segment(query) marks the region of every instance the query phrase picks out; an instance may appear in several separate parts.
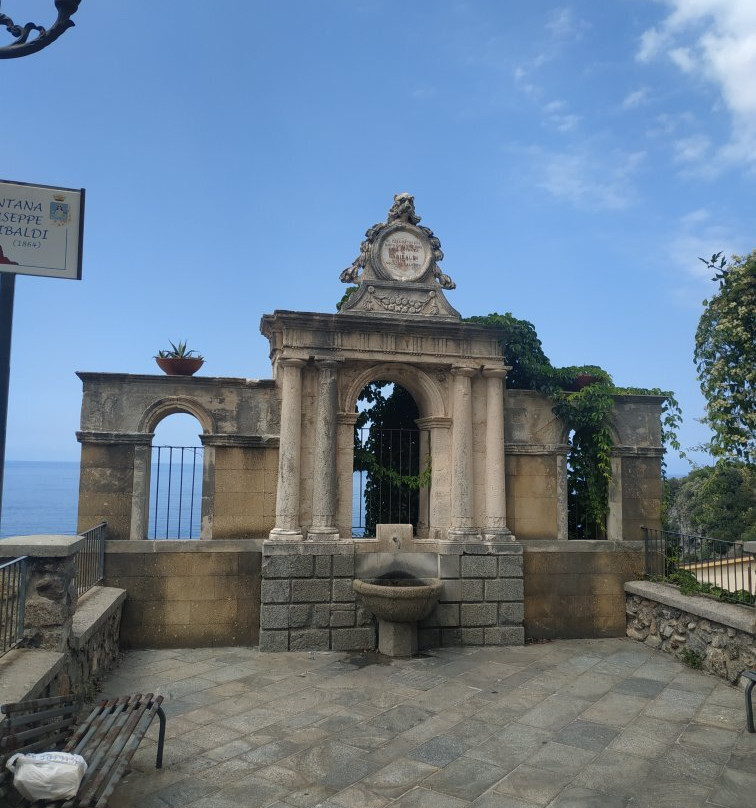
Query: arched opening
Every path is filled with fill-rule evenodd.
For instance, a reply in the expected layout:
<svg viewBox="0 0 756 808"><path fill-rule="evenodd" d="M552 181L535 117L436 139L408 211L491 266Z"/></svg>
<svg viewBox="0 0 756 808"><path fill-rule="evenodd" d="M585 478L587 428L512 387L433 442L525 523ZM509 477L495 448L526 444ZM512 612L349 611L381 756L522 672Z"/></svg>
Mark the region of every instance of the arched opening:
<svg viewBox="0 0 756 808"><path fill-rule="evenodd" d="M607 538L607 523L608 507L606 482L595 465L581 448L580 436L572 429L567 436L568 449L567 460L567 494L568 540L599 540Z"/></svg>
<svg viewBox="0 0 756 808"><path fill-rule="evenodd" d="M186 413L178 412L165 416L156 426L151 448L149 498L147 512L148 525L147 539L199 539L201 535L204 467L204 448L198 439L202 428L195 416Z"/></svg>
<svg viewBox="0 0 756 808"><path fill-rule="evenodd" d="M400 384L382 380L376 380L365 385L357 398L354 442L352 535L356 537L375 537L377 524L412 524L414 533L428 524L428 499L427 492L430 480L430 455L427 434L418 429L416 422L420 415L418 405L409 391Z"/></svg>

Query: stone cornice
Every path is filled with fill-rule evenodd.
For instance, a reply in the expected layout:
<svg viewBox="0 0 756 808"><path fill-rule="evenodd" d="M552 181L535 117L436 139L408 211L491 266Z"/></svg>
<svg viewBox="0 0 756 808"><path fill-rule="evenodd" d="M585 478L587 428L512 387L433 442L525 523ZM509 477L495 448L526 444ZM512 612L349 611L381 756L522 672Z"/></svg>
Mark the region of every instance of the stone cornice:
<svg viewBox="0 0 756 808"><path fill-rule="evenodd" d="M628 457L650 457L655 458L662 457L666 451L660 447L651 447L618 445L611 448L611 456Z"/></svg>
<svg viewBox="0 0 756 808"><path fill-rule="evenodd" d="M215 433L217 434L200 434L200 440L203 446L214 447L238 447L242 448L269 447L277 447L279 444L279 435L247 435L225 434Z"/></svg>
<svg viewBox="0 0 756 808"><path fill-rule="evenodd" d="M83 444L106 444L110 445L117 444L144 445L151 445L154 433L109 432L105 431L82 430L76 432L76 437L79 442Z"/></svg>
<svg viewBox="0 0 756 808"><path fill-rule="evenodd" d="M85 383L98 383L103 382L108 384L137 382L151 384L163 387L184 387L189 388L199 386L216 387L275 388L275 381L271 379L251 379L235 377L214 377L196 376L188 377L146 374L110 373L76 371L76 375Z"/></svg>
<svg viewBox="0 0 756 808"><path fill-rule="evenodd" d="M512 455L566 455L569 449L569 444L537 444L515 443L505 443L505 453Z"/></svg>

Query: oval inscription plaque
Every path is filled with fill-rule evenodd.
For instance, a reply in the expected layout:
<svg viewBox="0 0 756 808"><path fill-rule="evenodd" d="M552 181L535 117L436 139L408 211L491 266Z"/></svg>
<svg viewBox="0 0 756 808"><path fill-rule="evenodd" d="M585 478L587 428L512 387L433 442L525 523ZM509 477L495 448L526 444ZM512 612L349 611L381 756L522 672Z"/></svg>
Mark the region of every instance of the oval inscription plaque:
<svg viewBox="0 0 756 808"><path fill-rule="evenodd" d="M421 277L427 269L428 261L426 246L423 241L411 232L401 230L389 234L383 241L380 248L380 261L383 268L392 278L405 281L414 281Z"/></svg>

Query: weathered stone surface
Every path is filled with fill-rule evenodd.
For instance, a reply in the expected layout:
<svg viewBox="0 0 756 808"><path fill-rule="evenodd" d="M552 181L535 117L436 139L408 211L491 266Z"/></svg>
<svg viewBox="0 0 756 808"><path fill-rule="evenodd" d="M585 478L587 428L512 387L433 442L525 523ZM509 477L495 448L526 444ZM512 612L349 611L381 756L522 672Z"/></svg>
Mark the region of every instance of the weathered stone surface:
<svg viewBox="0 0 756 808"><path fill-rule="evenodd" d="M290 582L287 578L277 580L265 580L261 582L261 597L262 603L285 603L289 601L290 597Z"/></svg>
<svg viewBox="0 0 756 808"><path fill-rule="evenodd" d="M488 601L511 601L522 602L524 595L523 579L509 578L504 579L488 580L485 583L485 599Z"/></svg>
<svg viewBox="0 0 756 808"><path fill-rule="evenodd" d="M331 583L329 579L295 579L291 580L292 598L292 602L316 602L323 603L330 601L331 591Z"/></svg>
<svg viewBox="0 0 756 808"><path fill-rule="evenodd" d="M743 670L756 668L756 640L752 631L733 628L732 622L747 628L745 624L755 619L750 609L732 604L726 604L698 597L684 597L666 585L635 582L627 586L627 635L655 649L666 651L689 663L695 661L700 668L735 683ZM673 607L662 601L687 602L689 611ZM708 615L716 613L724 623L702 618L702 612ZM651 599L655 593L660 600ZM633 590L644 593L633 595Z"/></svg>
<svg viewBox="0 0 756 808"><path fill-rule="evenodd" d="M461 610L461 624L463 627L482 626L491 626L496 625L498 617L496 604L492 603L470 604L463 603L460 608Z"/></svg>
<svg viewBox="0 0 756 808"><path fill-rule="evenodd" d="M363 627L359 628L340 628L332 630L332 650L342 651L361 650L371 650L376 648L376 636L374 628Z"/></svg>
<svg viewBox="0 0 756 808"><path fill-rule="evenodd" d="M496 577L498 571L497 558L492 556L462 556L461 561L461 574L462 578L492 578Z"/></svg>

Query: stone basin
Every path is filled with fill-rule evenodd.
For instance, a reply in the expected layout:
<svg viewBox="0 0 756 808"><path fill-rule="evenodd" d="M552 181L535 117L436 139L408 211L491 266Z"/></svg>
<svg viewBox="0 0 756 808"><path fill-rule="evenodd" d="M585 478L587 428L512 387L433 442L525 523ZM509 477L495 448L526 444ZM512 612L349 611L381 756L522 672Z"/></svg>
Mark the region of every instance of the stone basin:
<svg viewBox="0 0 756 808"><path fill-rule="evenodd" d="M354 579L352 588L365 604L366 608L378 618L378 649L380 653L393 657L408 657L417 652L417 621L427 617L434 609L439 599L442 589L442 582L438 578L423 579L403 577L397 578L387 576L368 580Z"/></svg>

